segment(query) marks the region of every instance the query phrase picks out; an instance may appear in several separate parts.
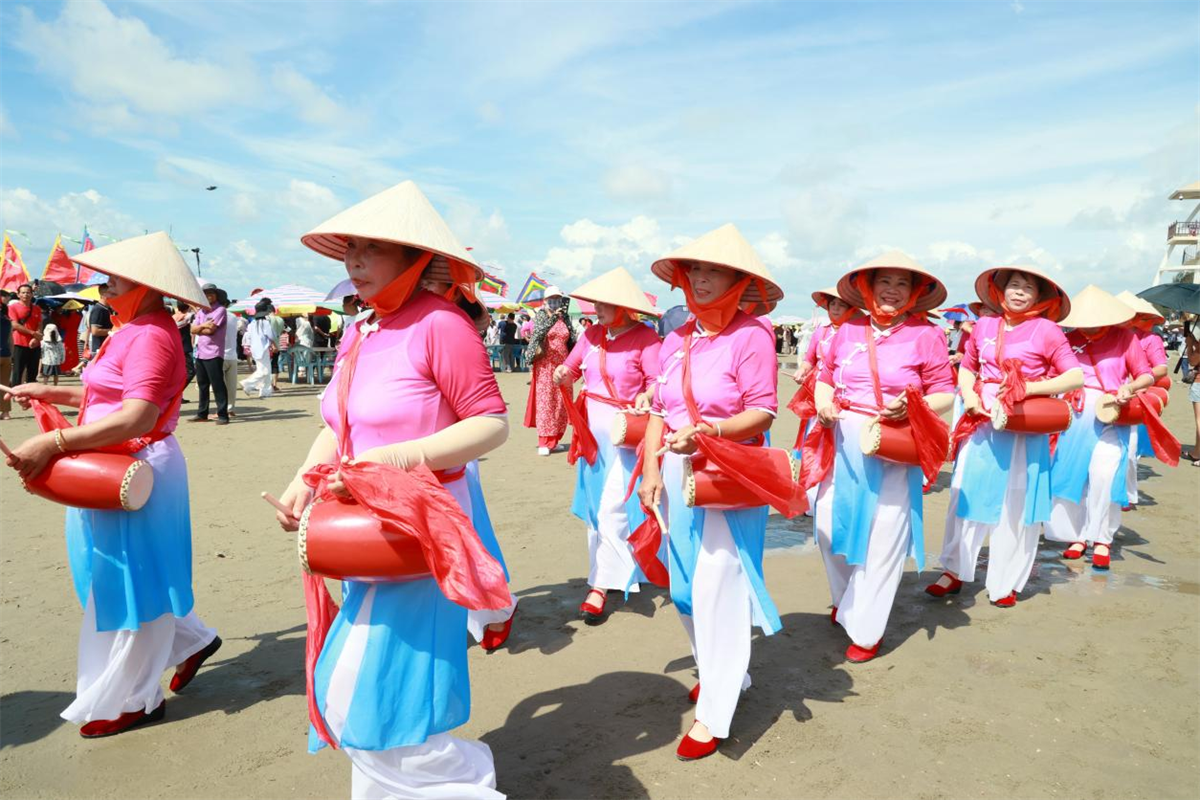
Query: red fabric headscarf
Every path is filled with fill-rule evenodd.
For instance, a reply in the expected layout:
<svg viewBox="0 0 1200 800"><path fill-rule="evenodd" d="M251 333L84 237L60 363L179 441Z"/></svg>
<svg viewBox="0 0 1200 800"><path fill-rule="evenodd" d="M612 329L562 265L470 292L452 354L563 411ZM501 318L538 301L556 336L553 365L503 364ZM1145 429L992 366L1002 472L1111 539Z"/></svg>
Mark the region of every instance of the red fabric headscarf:
<svg viewBox="0 0 1200 800"><path fill-rule="evenodd" d="M742 295L754 278L746 273L723 295L705 304L701 304L694 296L690 279L677 264L672 274L671 286L683 289L688 308L697 317L706 332L718 333L730 324L738 310ZM766 297L765 284L759 279L761 296Z"/></svg>
<svg viewBox="0 0 1200 800"><path fill-rule="evenodd" d="M418 286L425 268L432 259L433 254L427 251L422 253L415 263L395 278L369 300L364 298L364 302L368 305L381 317L389 315L401 307L409 298Z"/></svg>
<svg viewBox="0 0 1200 800"><path fill-rule="evenodd" d="M914 308L919 299L926 293L932 284L924 282L918 286L914 286L909 299L902 307L893 312L885 312L876 303L873 290L873 281L875 269L860 272L854 276L853 282L863 298L865 309L872 319L882 325L887 326L895 319L907 313ZM916 273L912 273L915 281L921 279Z"/></svg>

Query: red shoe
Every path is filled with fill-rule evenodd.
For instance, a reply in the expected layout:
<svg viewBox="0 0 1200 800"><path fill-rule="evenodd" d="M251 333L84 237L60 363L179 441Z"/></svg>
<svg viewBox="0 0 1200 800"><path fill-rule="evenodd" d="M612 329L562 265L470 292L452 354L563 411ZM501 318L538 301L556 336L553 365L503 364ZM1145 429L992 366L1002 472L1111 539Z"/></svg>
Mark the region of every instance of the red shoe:
<svg viewBox="0 0 1200 800"><path fill-rule="evenodd" d="M580 607L580 611L585 621L589 624L597 624L603 621L603 617L606 600L606 591L595 589L591 589L587 597ZM592 594L600 594L600 603L597 605L588 601Z"/></svg>
<svg viewBox="0 0 1200 800"><path fill-rule="evenodd" d="M1073 542L1062 554L1062 559L1073 560L1082 558L1087 548L1086 542ZM1080 548L1077 550L1074 548Z"/></svg>
<svg viewBox="0 0 1200 800"><path fill-rule="evenodd" d="M496 631L490 627L485 627L480 645L486 651L490 653L494 651L503 645L509 637L515 615L515 608L513 615L504 623L503 627L500 631Z"/></svg>
<svg viewBox="0 0 1200 800"><path fill-rule="evenodd" d="M845 655L846 659L854 663L863 663L873 659L877 656L882 642L878 642L872 648L863 648L853 643L847 649Z"/></svg>
<svg viewBox="0 0 1200 800"><path fill-rule="evenodd" d="M147 713L143 710L124 713L114 720L94 720L80 727L80 735L84 738L100 738L115 735L139 726L163 720L165 716L165 699L151 712Z"/></svg>
<svg viewBox="0 0 1200 800"><path fill-rule="evenodd" d="M830 616L830 620L831 624L836 625L838 624L836 619L838 611L838 607L833 605Z"/></svg>
<svg viewBox="0 0 1200 800"><path fill-rule="evenodd" d="M677 758L682 761L692 761L704 758L714 753L722 740L715 737L707 742L700 742L692 738L690 734L684 736L677 749Z"/></svg>
<svg viewBox="0 0 1200 800"><path fill-rule="evenodd" d="M1101 543L1093 545L1093 553L1091 562L1094 569L1107 570L1110 568L1111 548L1107 545ZM1095 551L1099 547L1106 547L1106 553L1102 555Z"/></svg>
<svg viewBox="0 0 1200 800"><path fill-rule="evenodd" d="M172 692L178 693L190 683L197 673L202 664L222 646L222 641L218 635L205 648L191 656L178 667L176 673L172 676L169 686Z"/></svg>
<svg viewBox="0 0 1200 800"><path fill-rule="evenodd" d="M949 594L959 594L964 583L949 572L943 572L938 582L933 583L927 586L924 591L928 594L936 598L941 598ZM950 582L949 586L943 586L939 583L942 578L949 578Z"/></svg>
<svg viewBox="0 0 1200 800"><path fill-rule="evenodd" d="M1002 608L1009 608L1015 606L1017 603L1017 593L1014 591L1007 596L999 600L993 602L993 605Z"/></svg>
<svg viewBox="0 0 1200 800"><path fill-rule="evenodd" d="M689 702L694 704L697 703L700 695L701 685L698 681L697 684L689 691L688 698Z"/></svg>

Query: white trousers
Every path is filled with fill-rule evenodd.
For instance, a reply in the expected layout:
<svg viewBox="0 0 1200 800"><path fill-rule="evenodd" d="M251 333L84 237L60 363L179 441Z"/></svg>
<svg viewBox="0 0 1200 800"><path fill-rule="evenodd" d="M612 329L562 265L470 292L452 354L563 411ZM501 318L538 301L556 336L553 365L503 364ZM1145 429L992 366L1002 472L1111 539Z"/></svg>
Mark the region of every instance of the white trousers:
<svg viewBox="0 0 1200 800"><path fill-rule="evenodd" d="M77 692L76 700L60 714L66 720L80 724L98 720L114 720L126 711L154 711L164 698L160 680L167 669L176 666L211 643L217 633L203 624L194 611L181 619L169 613L142 624L138 630L97 631L93 598L89 594L79 638Z"/></svg>
<svg viewBox="0 0 1200 800"><path fill-rule="evenodd" d="M702 688L695 716L717 738L727 738L740 693L751 685L748 669L751 650L752 611L749 580L745 573L724 514L721 510L707 509L701 543L692 583L692 615L681 614L680 618L689 637Z"/></svg>
<svg viewBox="0 0 1200 800"><path fill-rule="evenodd" d="M599 528L587 527L587 534L590 565L588 583L592 588L622 590L639 591L639 584L629 582L636 569L632 549L628 542L631 531L624 498L627 488L621 463L616 463L610 467L601 495L598 517ZM619 451L614 458L618 460L622 457Z"/></svg>
<svg viewBox="0 0 1200 800"><path fill-rule="evenodd" d="M250 378L241 381L242 388L249 394L256 394L261 398L267 398L272 392L273 376L271 372L271 357L267 356L261 360L255 359L255 370Z"/></svg>
<svg viewBox="0 0 1200 800"><path fill-rule="evenodd" d="M1138 451L1140 430L1139 426L1131 426L1126 465L1127 469L1126 473L1128 500L1128 505L1137 505L1139 501L1138 488Z"/></svg>
<svg viewBox="0 0 1200 800"><path fill-rule="evenodd" d="M976 564L984 541L990 536L989 556L985 583L989 599L994 602L1024 589L1036 559L1042 524L1026 525L1022 523L1026 497L1025 439L1018 436L1014 444L1003 509L998 524L987 524L966 520L957 516L958 498L972 443L968 443L961 454L953 475L943 546L940 561L944 570L952 573L964 582L974 582Z"/></svg>
<svg viewBox="0 0 1200 800"><path fill-rule="evenodd" d="M831 536L834 512L834 469L819 488L814 522L818 543L824 562L833 605L838 608L836 618L854 643L865 648L873 647L882 639L900 582L909 545L911 508L906 467L885 463L875 516L871 527L865 564L851 566L842 555L833 554Z"/></svg>
<svg viewBox="0 0 1200 800"><path fill-rule="evenodd" d="M491 750L485 743L463 740L445 733L429 736L422 744L372 751L342 747L352 764L352 781L351 796L356 800L379 800L384 798L476 798L491 800L505 796L495 790L496 780ZM349 631L342 651L333 669L326 694L325 721L335 740L341 739L368 640L372 607L376 594L375 587L370 587Z"/></svg>
<svg viewBox="0 0 1200 800"><path fill-rule="evenodd" d="M517 598L510 593L510 604L502 609L490 609L468 610L467 621L467 626L469 634L477 643L482 641L484 630L488 625L507 622L515 613L517 605Z"/></svg>
<svg viewBox="0 0 1200 800"><path fill-rule="evenodd" d="M1082 504L1054 497L1049 524L1045 527L1046 538L1054 541L1111 544L1120 525L1122 511L1121 506L1111 500L1112 484L1124 467L1116 429L1109 425L1102 434L1092 454Z"/></svg>
<svg viewBox="0 0 1200 800"><path fill-rule="evenodd" d="M233 412L235 409L235 403L237 396L237 384L238 364L237 360L223 359L223 373L226 389L228 411Z"/></svg>

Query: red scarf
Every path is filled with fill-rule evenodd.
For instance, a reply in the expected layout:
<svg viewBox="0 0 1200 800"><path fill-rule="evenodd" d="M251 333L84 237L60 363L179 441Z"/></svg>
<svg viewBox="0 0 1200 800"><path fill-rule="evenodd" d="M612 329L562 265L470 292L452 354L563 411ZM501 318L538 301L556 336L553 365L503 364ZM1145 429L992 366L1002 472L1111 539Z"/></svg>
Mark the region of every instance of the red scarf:
<svg viewBox="0 0 1200 800"><path fill-rule="evenodd" d="M1003 294L994 282L988 281L989 296L992 304L1002 310L1004 320L1014 327L1024 321L1041 316L1045 317L1053 321L1059 318L1061 310L1061 298L1056 290L1050 299L1034 304L1028 309L1022 312L1013 312L1007 305L1004 300Z"/></svg>
<svg viewBox="0 0 1200 800"><path fill-rule="evenodd" d="M723 295L705 304L701 304L695 297L690 279L677 265L672 274L671 286L683 289L688 308L700 322L706 332L718 333L729 325L738 311L742 295L755 278L746 273ZM765 282L761 279L757 279L762 298L766 298Z"/></svg>
<svg viewBox="0 0 1200 800"><path fill-rule="evenodd" d="M365 303L373 309L378 317L385 317L399 309L411 296L419 284L425 268L433 258L432 252L424 251L414 264L402 272L369 300L364 299Z"/></svg>
<svg viewBox="0 0 1200 800"><path fill-rule="evenodd" d="M874 297L873 286L874 269L857 273L854 277L853 282L863 298L865 309L871 318L882 326L889 326L892 321L913 309L919 300L931 287L933 283L923 283L919 286L914 287L909 299L903 306L893 312L883 311L877 304ZM918 278L917 273L912 273L914 278Z"/></svg>
<svg viewBox="0 0 1200 800"><path fill-rule="evenodd" d="M147 285L138 285L137 287L121 295L109 298L107 302L114 314L113 327L117 328L131 321L136 315L150 289Z"/></svg>

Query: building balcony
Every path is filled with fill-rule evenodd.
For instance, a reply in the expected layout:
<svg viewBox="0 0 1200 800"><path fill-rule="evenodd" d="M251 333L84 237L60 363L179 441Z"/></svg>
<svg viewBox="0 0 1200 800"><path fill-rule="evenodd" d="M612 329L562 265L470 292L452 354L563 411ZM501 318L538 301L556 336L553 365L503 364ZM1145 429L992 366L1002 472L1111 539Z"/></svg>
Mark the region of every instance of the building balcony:
<svg viewBox="0 0 1200 800"><path fill-rule="evenodd" d="M1178 221L1170 225L1168 229L1168 241L1174 244L1177 240L1180 242L1186 242L1190 239L1193 243L1200 239L1200 220L1193 220L1191 221Z"/></svg>
<svg viewBox="0 0 1200 800"><path fill-rule="evenodd" d="M1183 252L1181 262L1182 266L1188 267L1193 266L1200 266L1200 250L1195 247L1185 248Z"/></svg>

